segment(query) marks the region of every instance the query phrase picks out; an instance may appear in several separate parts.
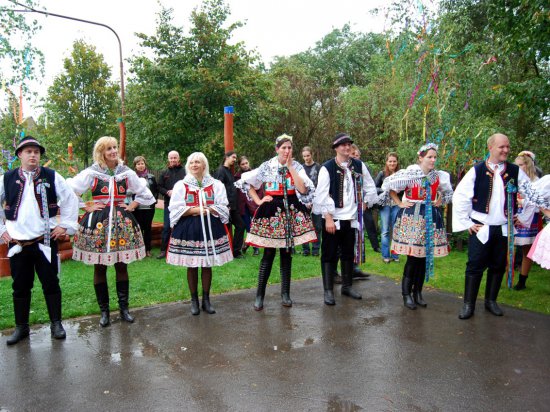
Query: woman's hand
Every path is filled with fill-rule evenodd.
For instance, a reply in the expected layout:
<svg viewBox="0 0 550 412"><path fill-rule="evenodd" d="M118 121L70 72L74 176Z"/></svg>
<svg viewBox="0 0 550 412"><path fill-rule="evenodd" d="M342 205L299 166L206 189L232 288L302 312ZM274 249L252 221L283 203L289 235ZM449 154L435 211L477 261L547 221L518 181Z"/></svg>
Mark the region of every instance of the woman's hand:
<svg viewBox="0 0 550 412"><path fill-rule="evenodd" d="M293 161L292 152L292 146L289 150L286 162L286 167L291 170Z"/></svg>
<svg viewBox="0 0 550 412"><path fill-rule="evenodd" d="M442 204L442 198L439 192L438 193L437 191L435 200L433 201L433 205L436 207L440 207Z"/></svg>
<svg viewBox="0 0 550 412"><path fill-rule="evenodd" d="M409 208L414 205L414 203L409 201L410 200L403 200L398 203L398 206L401 208Z"/></svg>
<svg viewBox="0 0 550 412"><path fill-rule="evenodd" d="M255 203L259 206L264 203L266 202L270 202L274 199L273 198L271 195L267 195L265 196L257 202Z"/></svg>
<svg viewBox="0 0 550 412"><path fill-rule="evenodd" d="M102 210L106 207L106 204L100 203L94 203L96 202L90 204L86 204L85 208L84 208L87 213L90 213L95 211Z"/></svg>

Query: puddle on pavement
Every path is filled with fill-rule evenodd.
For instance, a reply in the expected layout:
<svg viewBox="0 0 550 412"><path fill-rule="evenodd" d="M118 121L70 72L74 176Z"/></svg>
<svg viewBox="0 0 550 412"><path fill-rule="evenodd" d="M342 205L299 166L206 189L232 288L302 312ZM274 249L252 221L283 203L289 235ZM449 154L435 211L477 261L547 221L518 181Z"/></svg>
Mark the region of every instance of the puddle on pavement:
<svg viewBox="0 0 550 412"><path fill-rule="evenodd" d="M386 322L386 318L382 316L377 316L379 317L370 317L364 318L362 323L366 325L373 326L375 326L383 324Z"/></svg>
<svg viewBox="0 0 550 412"><path fill-rule="evenodd" d="M329 398L327 405L327 412L353 412L358 411L364 409L356 404L348 400L342 400L337 396L333 396Z"/></svg>

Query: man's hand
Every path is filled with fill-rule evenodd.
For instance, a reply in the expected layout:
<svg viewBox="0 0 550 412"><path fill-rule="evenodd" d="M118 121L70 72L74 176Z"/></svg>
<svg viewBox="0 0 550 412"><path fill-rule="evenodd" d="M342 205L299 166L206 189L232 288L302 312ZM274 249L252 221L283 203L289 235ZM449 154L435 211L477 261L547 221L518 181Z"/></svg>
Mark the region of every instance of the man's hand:
<svg viewBox="0 0 550 412"><path fill-rule="evenodd" d="M483 226L483 224L475 224L469 228L468 231L470 235L478 233L478 232Z"/></svg>
<svg viewBox="0 0 550 412"><path fill-rule="evenodd" d="M12 239L8 232L7 231L2 234L1 238L7 245Z"/></svg>
<svg viewBox="0 0 550 412"><path fill-rule="evenodd" d="M335 234L336 230L336 226L332 217L333 216L327 215L325 218L325 229L328 233L333 234Z"/></svg>
<svg viewBox="0 0 550 412"><path fill-rule="evenodd" d="M64 237L66 234L66 229L62 227L58 226L56 226L51 232L51 238L55 240L57 240Z"/></svg>

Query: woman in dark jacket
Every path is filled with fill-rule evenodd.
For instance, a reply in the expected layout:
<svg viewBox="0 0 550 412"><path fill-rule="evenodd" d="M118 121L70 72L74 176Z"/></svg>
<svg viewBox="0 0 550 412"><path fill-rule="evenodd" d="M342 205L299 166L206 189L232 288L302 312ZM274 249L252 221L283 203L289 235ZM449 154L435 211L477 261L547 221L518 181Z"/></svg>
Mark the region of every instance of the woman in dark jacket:
<svg viewBox="0 0 550 412"><path fill-rule="evenodd" d="M139 224L143 235L146 252L146 256L150 258L151 254L152 222L154 217L156 201L151 205L139 205L133 212L134 216ZM149 173L146 160L143 156L136 156L133 161L133 167L138 177L145 179L147 186L156 200L158 197L158 187L154 174Z"/></svg>

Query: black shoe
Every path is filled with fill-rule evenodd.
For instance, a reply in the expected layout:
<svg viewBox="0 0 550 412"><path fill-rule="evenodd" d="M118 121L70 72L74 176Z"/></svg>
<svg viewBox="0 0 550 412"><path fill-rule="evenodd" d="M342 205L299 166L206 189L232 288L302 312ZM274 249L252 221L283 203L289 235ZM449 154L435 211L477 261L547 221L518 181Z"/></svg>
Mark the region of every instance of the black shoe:
<svg viewBox="0 0 550 412"><path fill-rule="evenodd" d="M304 256L309 256L310 254L310 252L308 251L303 251L302 254Z"/></svg>
<svg viewBox="0 0 550 412"><path fill-rule="evenodd" d="M254 309L255 311L259 311L263 310L264 304L263 306L264 298L263 296L256 296L256 299L254 305Z"/></svg>
<svg viewBox="0 0 550 412"><path fill-rule="evenodd" d="M161 251L157 257L155 258L160 259L165 259L166 257L166 253L165 251Z"/></svg>
<svg viewBox="0 0 550 412"><path fill-rule="evenodd" d="M325 290L324 293L324 303L327 305L331 305L329 306L335 305L335 301L334 294L332 290Z"/></svg>
<svg viewBox="0 0 550 412"><path fill-rule="evenodd" d="M120 281L116 282L116 286L119 306L119 310L121 319L129 323L133 323L135 319L129 312L129 281L128 280L124 281Z"/></svg>
<svg viewBox="0 0 550 412"><path fill-rule="evenodd" d="M503 316L504 313L503 312L499 307L496 302L497 301L486 301L485 304L485 309L491 313L496 316Z"/></svg>
<svg viewBox="0 0 550 412"><path fill-rule="evenodd" d="M202 308L203 310L204 311L209 314L215 314L216 312L212 306L210 302L209 295L209 293L205 292L203 292Z"/></svg>
<svg viewBox="0 0 550 412"><path fill-rule="evenodd" d="M51 336L56 339L66 339L66 333L62 325L61 321L56 321L51 323L50 327L51 331Z"/></svg>
<svg viewBox="0 0 550 412"><path fill-rule="evenodd" d="M381 249L378 247L374 248L373 247L373 251L376 253L381 253Z"/></svg>
<svg viewBox="0 0 550 412"><path fill-rule="evenodd" d="M314 257L316 257L320 256L319 252L317 251L315 251L310 254Z"/></svg>
<svg viewBox="0 0 550 412"><path fill-rule="evenodd" d="M258 256L259 254L259 250L258 248L254 248L253 255L254 256Z"/></svg>
<svg viewBox="0 0 550 412"><path fill-rule="evenodd" d="M99 323L101 327L106 327L110 325L110 317L109 298L108 287L107 283L94 284L94 286L96 295L101 314L100 318Z"/></svg>
<svg viewBox="0 0 550 412"><path fill-rule="evenodd" d="M195 316L200 314L199 302L198 295L197 293L192 293L191 296L191 314Z"/></svg>
<svg viewBox="0 0 550 412"><path fill-rule="evenodd" d="M412 310L416 310L417 308L416 304L412 296L410 294L408 295L403 295L404 306Z"/></svg>
<svg viewBox="0 0 550 412"><path fill-rule="evenodd" d="M514 290L518 291L526 289L526 281L528 277L520 274L520 275L519 279L517 283L513 288Z"/></svg>
<svg viewBox="0 0 550 412"><path fill-rule="evenodd" d="M29 325L17 325L13 333L8 339L6 342L8 346L9 346L13 345L26 338L30 336L30 330Z"/></svg>
<svg viewBox="0 0 550 412"><path fill-rule="evenodd" d="M362 271L359 267L355 267L353 270L353 272L352 276L355 281L357 279L364 280L366 279L371 276L367 273Z"/></svg>
<svg viewBox="0 0 550 412"><path fill-rule="evenodd" d="M246 257L241 253L236 254L234 255L234 259L242 259Z"/></svg>
<svg viewBox="0 0 550 412"><path fill-rule="evenodd" d="M475 304L469 303L464 303L463 307L460 312L458 316L458 318L463 320L471 318L473 316L475 309Z"/></svg>

